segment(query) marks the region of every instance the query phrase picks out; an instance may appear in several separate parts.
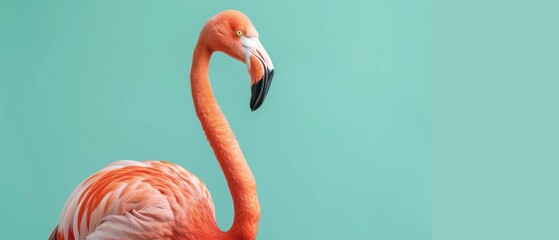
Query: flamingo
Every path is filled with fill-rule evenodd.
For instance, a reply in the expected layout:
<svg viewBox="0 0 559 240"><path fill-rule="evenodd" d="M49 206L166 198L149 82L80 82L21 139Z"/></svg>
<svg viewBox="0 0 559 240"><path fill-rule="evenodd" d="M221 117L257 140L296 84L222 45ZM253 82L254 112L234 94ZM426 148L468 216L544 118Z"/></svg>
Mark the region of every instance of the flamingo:
<svg viewBox="0 0 559 240"><path fill-rule="evenodd" d="M215 100L208 77L208 68L212 52L220 51L242 62L246 63L251 81L251 94L250 107L253 112L260 107L266 96L274 73L272 62L259 40L257 32L248 17L239 11L226 10L210 18L203 27L194 51L190 77L192 94L195 110L203 129L224 174L233 200L234 212L233 224L228 231L221 231L216 223L214 206L209 191L197 177L178 165L163 161L139 161L125 160L113 162L78 185L68 198L63 209L59 223L48 240L67 240L86 239L90 240L133 239L143 240L164 239L189 240L202 239L238 239L247 240L256 238L260 216L260 209L255 180L238 143L226 119Z"/></svg>

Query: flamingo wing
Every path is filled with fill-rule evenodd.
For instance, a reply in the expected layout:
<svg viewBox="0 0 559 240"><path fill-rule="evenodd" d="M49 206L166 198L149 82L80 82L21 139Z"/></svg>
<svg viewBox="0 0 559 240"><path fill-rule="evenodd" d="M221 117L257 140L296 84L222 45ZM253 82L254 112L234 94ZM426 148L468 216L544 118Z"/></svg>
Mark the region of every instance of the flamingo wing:
<svg viewBox="0 0 559 240"><path fill-rule="evenodd" d="M80 184L69 197L62 212L60 223L49 239L56 240L87 239L170 239L174 236L188 234L189 223L194 228L198 225L215 225L215 213L210 194L203 183L195 176L178 165L160 161L149 161L141 162L126 160L122 160L110 164Z"/></svg>

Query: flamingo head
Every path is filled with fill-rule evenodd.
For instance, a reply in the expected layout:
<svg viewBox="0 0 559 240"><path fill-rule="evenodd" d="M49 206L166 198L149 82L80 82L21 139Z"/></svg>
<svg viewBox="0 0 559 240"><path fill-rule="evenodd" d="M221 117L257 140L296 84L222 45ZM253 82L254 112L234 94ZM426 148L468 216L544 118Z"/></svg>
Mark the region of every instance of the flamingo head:
<svg viewBox="0 0 559 240"><path fill-rule="evenodd" d="M274 68L271 59L260 42L258 37L258 33L248 17L239 11L231 10L226 10L210 18L205 25L200 35L200 40L206 44L210 51L220 51L246 64L251 78L251 88L252 94L250 102L250 107L253 112L262 105L269 89L274 73Z"/></svg>

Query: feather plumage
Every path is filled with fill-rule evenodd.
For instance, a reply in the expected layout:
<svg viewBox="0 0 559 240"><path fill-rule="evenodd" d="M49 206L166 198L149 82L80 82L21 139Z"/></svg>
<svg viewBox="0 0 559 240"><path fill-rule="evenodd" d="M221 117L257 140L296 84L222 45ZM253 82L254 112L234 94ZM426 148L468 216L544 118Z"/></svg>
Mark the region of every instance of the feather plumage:
<svg viewBox="0 0 559 240"><path fill-rule="evenodd" d="M215 221L215 213L210 193L205 186L197 177L178 165L160 161L149 161L139 162L127 160L123 160L112 163L90 177L78 186L69 197L65 205L60 222L55 234L58 240L69 239L169 239L173 236L187 235L194 235L201 230L182 225L186 222L197 222L204 226L204 231L218 231Z"/></svg>

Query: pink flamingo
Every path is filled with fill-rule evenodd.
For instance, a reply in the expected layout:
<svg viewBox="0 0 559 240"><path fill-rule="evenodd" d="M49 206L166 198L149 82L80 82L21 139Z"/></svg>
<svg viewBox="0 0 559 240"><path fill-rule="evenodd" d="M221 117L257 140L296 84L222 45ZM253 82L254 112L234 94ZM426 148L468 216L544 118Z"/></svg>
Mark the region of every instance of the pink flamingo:
<svg viewBox="0 0 559 240"><path fill-rule="evenodd" d="M251 79L252 95L250 105L252 112L260 107L265 98L273 76L273 66L271 60L258 39L258 34L248 17L239 11L229 10L220 13L209 19L200 33L198 42L194 51L190 79L195 109L204 131L226 178L231 193L234 206L234 221L229 231L221 231L216 224L214 208L210 194L204 184L195 176L180 166L162 161L147 161L141 162L126 160L114 162L93 175L76 187L64 206L59 224L50 236L49 240L100 239L180 239L256 239L260 213L260 207L254 178L231 128L215 100L208 77L208 70L211 54L216 51L221 51L238 60L246 63Z"/></svg>

